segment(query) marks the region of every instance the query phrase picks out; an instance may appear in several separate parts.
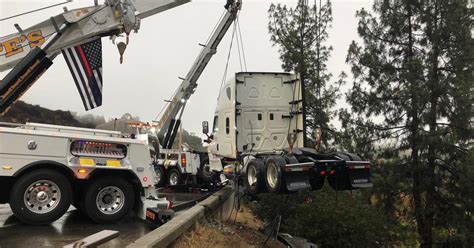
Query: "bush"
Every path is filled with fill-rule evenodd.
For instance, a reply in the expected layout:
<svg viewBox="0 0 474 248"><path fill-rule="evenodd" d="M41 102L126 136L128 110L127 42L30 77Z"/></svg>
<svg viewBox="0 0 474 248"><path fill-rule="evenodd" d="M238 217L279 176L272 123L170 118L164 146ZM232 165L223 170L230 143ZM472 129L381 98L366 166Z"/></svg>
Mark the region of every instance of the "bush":
<svg viewBox="0 0 474 248"><path fill-rule="evenodd" d="M398 223L387 216L379 209L371 205L367 199L359 192L352 194L349 192L340 192L336 193L328 188L324 188L320 191L299 193L287 196L270 194L264 194L260 195L260 199L254 206L254 211L256 215L265 220L271 220L280 214L282 215L281 232L286 232L296 236L302 237L323 247L378 247L386 245L394 245L401 244L396 240L404 240L398 235L402 232L402 228Z"/></svg>

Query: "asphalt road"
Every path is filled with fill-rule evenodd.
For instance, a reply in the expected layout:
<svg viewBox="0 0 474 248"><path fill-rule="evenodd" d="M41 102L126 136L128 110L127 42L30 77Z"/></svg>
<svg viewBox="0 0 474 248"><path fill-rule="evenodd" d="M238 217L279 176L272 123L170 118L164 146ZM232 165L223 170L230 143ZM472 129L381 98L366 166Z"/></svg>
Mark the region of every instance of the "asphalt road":
<svg viewBox="0 0 474 248"><path fill-rule="evenodd" d="M0 204L0 248L9 247L60 247L72 243L85 237L106 229L119 231L120 236L99 247L123 247L131 243L151 230L143 220L136 218L131 218L125 219L116 224L110 225L103 225L95 224L72 207L69 210L63 217L50 225L44 226L31 226L21 223L18 219L14 217L8 204ZM168 194L166 196L176 204L179 204L186 201L195 200L203 196L200 194Z"/></svg>

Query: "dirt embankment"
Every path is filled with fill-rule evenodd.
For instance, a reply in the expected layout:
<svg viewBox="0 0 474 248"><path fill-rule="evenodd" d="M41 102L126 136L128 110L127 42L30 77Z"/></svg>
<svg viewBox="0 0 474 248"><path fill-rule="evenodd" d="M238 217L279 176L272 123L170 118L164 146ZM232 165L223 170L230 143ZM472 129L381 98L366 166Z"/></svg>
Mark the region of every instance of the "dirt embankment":
<svg viewBox="0 0 474 248"><path fill-rule="evenodd" d="M176 248L186 248L193 247L197 248L220 247L230 248L245 247L259 247L284 248L285 246L279 242L271 239L267 240L267 236L260 232L259 229L263 223L254 216L248 207L242 206L237 215L233 214L231 218L227 219L222 222L215 221L211 221L203 224L199 224L195 229L185 234L173 243L171 247Z"/></svg>

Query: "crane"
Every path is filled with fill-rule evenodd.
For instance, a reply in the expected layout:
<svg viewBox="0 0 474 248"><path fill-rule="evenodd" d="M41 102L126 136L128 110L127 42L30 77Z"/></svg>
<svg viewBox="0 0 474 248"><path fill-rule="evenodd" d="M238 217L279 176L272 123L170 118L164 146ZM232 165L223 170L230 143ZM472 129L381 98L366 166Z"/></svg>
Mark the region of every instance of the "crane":
<svg viewBox="0 0 474 248"><path fill-rule="evenodd" d="M171 99L167 107L157 124L157 136L161 138L160 142L163 149L171 149L175 139L176 135L181 124L181 119L187 103L189 99L196 89L198 80L204 70L212 57L216 52L218 46L226 33L232 24L237 18L242 4L242 0L229 0L225 7L227 11L220 21L207 42L203 45L203 48L187 74L179 86L175 94Z"/></svg>
<svg viewBox="0 0 474 248"><path fill-rule="evenodd" d="M87 48L95 48L91 52L98 65L99 60L101 65L101 51L100 38L109 36L114 38L124 32L127 37L127 41L118 43L119 51L122 55L128 43L128 37L131 32L138 32L142 19L181 5L191 0L107 0L101 5L95 0L93 6L72 10L64 9L64 13L57 15L26 29L22 29L19 25L15 23L16 33L0 37L0 72L12 69L0 82L0 114L5 113L15 101L19 99L41 76L52 64L55 57L62 51L67 61L67 49L76 48L84 54L83 48L88 52ZM72 64L80 62L85 66L82 76L78 71L82 68L70 68L86 109L90 109L101 105L102 86L101 77L95 76L90 67L89 62L85 59L69 62ZM94 92L92 85L95 79L97 86ZM88 47L79 47L84 44L92 44ZM94 101L92 97L100 99L100 101Z"/></svg>

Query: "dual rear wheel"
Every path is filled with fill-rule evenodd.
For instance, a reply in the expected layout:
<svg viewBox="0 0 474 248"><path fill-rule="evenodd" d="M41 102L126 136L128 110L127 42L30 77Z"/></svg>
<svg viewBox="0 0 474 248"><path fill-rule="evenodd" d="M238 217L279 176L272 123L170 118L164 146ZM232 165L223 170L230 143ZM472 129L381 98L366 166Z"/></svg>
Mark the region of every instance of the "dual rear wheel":
<svg viewBox="0 0 474 248"><path fill-rule="evenodd" d="M275 193L286 192L286 187L283 175L282 170L287 163L283 157L275 156L271 156L265 160L265 162L261 159L253 159L248 163L244 179L244 183L249 193L254 195L260 193L266 192ZM294 161L289 161L290 163L294 163Z"/></svg>
<svg viewBox="0 0 474 248"><path fill-rule="evenodd" d="M66 176L56 171L48 169L39 169L28 173L20 177L13 185L10 194L10 206L15 216L25 223L36 225L43 225L51 223L62 217L66 212L70 206L73 200L73 192L70 181ZM77 200L75 205L85 214L94 221L98 223L113 223L123 218L132 209L134 202L134 191L132 185L124 179L120 177L100 177L87 184L81 194L81 198Z"/></svg>

